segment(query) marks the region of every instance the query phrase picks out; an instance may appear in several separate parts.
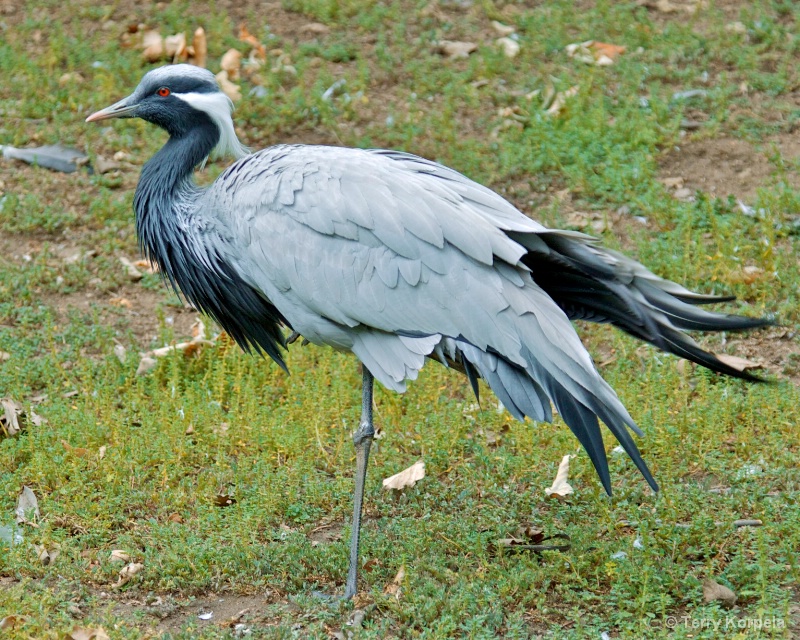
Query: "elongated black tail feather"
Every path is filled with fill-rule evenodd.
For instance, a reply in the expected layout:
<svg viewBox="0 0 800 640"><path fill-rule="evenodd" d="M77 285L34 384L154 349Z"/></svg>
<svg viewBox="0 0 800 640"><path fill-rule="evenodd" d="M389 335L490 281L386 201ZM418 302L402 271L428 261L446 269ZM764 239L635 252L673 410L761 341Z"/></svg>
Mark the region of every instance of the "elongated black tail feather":
<svg viewBox="0 0 800 640"><path fill-rule="evenodd" d="M606 492L611 496L612 490L608 463L598 417L604 422L632 459L653 490L658 491L658 486L627 429L641 435L640 431L627 414L623 415L609 407L597 396L588 391L579 399L555 379L524 346L523 353L528 363L528 369L512 363L496 352L486 352L466 342L458 340L456 346L461 361L459 369L473 369L484 379L501 402L516 419L523 420L527 416L540 421L552 421L551 400L567 425L587 452Z"/></svg>
<svg viewBox="0 0 800 640"><path fill-rule="evenodd" d="M711 296L694 293L672 282L658 278L637 262L584 240L552 233L537 235L545 241L548 251L542 251L540 243L531 243L532 249L523 259L536 283L550 295L570 319L612 324L627 333L660 349L691 361L719 373L755 382L764 381L760 377L730 366L697 344L685 331L737 331L758 328L775 324L772 320L711 312L698 306L733 300L733 296ZM524 235L516 238L525 245Z"/></svg>

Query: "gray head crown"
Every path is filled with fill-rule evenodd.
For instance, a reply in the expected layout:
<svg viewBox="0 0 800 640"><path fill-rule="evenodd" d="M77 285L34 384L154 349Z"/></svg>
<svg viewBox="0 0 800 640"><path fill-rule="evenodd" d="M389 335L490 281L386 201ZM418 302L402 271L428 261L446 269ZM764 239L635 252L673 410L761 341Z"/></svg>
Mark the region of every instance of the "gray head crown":
<svg viewBox="0 0 800 640"><path fill-rule="evenodd" d="M147 73L128 100L138 105L132 115L149 121L168 131L172 137L181 137L193 129L207 125L209 120L215 127L218 138L211 154L217 156L231 155L237 158L248 154L248 150L240 144L236 136L231 115L234 108L232 101L221 91L213 74L208 70L188 64L181 64L157 68Z"/></svg>

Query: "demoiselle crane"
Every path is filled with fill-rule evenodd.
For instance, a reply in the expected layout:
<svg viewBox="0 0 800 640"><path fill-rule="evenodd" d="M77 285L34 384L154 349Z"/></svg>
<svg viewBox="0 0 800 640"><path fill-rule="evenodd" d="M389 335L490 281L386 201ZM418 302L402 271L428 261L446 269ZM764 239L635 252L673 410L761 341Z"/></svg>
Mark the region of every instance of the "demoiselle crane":
<svg viewBox="0 0 800 640"><path fill-rule="evenodd" d="M354 353L363 365L362 416L354 436L356 463L353 523L345 598L356 593L360 523L367 463L373 434L373 379L400 393L431 357L466 374L476 394L482 377L514 418L552 421L552 404L586 450L606 491L611 494L610 476L598 418L611 430L654 491L658 489L628 430L642 434L610 386L599 375L569 320L579 319L612 324L642 340L718 372L746 379L758 379L723 362L693 341L683 330L736 330L765 326L770 321L709 312L696 306L732 298L701 295L656 276L636 261L603 247L586 234L546 228L523 214L501 196L440 164L404 152L281 144L252 154L237 141L231 116L232 105L208 70L181 64L148 71L132 95L88 117L86 122L138 117L167 130L170 139L144 166L134 199L137 233L143 253L159 266L166 280L197 308L211 317L246 351L267 354L285 370L283 324L312 343ZM212 154L237 158L208 188L195 185L192 172Z"/></svg>

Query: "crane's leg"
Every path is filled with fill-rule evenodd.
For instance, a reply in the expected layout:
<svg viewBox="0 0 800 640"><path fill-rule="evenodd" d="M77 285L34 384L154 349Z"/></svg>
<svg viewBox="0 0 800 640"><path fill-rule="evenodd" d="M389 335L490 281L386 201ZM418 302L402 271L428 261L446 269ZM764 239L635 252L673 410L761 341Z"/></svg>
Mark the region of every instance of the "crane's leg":
<svg viewBox="0 0 800 640"><path fill-rule="evenodd" d="M351 538L349 568L344 596L345 600L352 598L357 590L357 580L360 530L365 481L370 448L374 437L373 414L373 394L374 378L366 367L362 365L363 370L362 393L362 413L359 427L353 437L356 453L356 467L354 497L354 511Z"/></svg>

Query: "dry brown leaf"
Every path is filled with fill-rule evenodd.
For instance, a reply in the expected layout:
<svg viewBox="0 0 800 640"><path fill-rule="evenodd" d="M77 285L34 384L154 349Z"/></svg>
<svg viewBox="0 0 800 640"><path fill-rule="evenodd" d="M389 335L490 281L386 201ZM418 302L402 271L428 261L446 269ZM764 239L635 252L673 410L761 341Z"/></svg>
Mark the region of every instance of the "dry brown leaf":
<svg viewBox="0 0 800 640"><path fill-rule="evenodd" d="M192 46L194 55L191 63L199 67L205 67L207 58L207 40L205 32L202 27L198 27L193 34L193 41Z"/></svg>
<svg viewBox="0 0 800 640"><path fill-rule="evenodd" d="M491 22L493 29L502 37L506 37L512 35L516 31L516 27L503 24L498 21L494 20Z"/></svg>
<svg viewBox="0 0 800 640"><path fill-rule="evenodd" d="M115 589L119 588L126 584L145 567L142 563L132 563L134 562L128 564L120 570L118 580L111 587Z"/></svg>
<svg viewBox="0 0 800 640"><path fill-rule="evenodd" d="M240 26L239 36L239 40L249 44L255 50L262 59L266 59L266 50L259 40L249 32L245 24L243 22Z"/></svg>
<svg viewBox="0 0 800 640"><path fill-rule="evenodd" d="M102 460L105 456L106 450L107 450L107 446L106 445L102 445L98 450L98 458Z"/></svg>
<svg viewBox="0 0 800 640"><path fill-rule="evenodd" d="M29 617L25 616L12 614L0 619L0 630L11 630L27 621Z"/></svg>
<svg viewBox="0 0 800 640"><path fill-rule="evenodd" d="M556 93L549 108L546 109L546 113L549 115L555 116L561 113L566 104L568 99L574 97L579 92L579 87L576 85L565 91Z"/></svg>
<svg viewBox="0 0 800 640"><path fill-rule="evenodd" d="M181 515L177 513L172 513L168 518L169 521L175 523L182 523L183 519Z"/></svg>
<svg viewBox="0 0 800 640"><path fill-rule="evenodd" d="M126 273L129 279L133 282L138 282L143 278L143 274L137 268L134 263L127 258L123 256L119 256L119 260L122 265L126 268Z"/></svg>
<svg viewBox="0 0 800 640"><path fill-rule="evenodd" d="M220 66L223 71L227 72L227 80L234 81L238 80L241 67L241 53L235 49L229 49L221 58Z"/></svg>
<svg viewBox="0 0 800 640"><path fill-rule="evenodd" d="M6 360L10 359L11 355L10 353L4 351L0 351L0 362L6 361Z"/></svg>
<svg viewBox="0 0 800 640"><path fill-rule="evenodd" d="M131 309L133 305L132 305L131 301L123 297L117 296L109 299L108 303L114 306L123 307L129 309Z"/></svg>
<svg viewBox="0 0 800 640"><path fill-rule="evenodd" d="M440 54L452 59L457 58L466 58L472 53L478 50L478 46L474 43L470 42L442 40L435 44L435 51Z"/></svg>
<svg viewBox="0 0 800 640"><path fill-rule="evenodd" d="M226 507L231 506L237 502L233 495L222 492L219 492L214 498L213 502L215 506L222 507Z"/></svg>
<svg viewBox="0 0 800 640"><path fill-rule="evenodd" d="M114 563L120 563L118 562L126 563L130 563L130 555L126 552L122 550L116 549L111 551L109 558L109 562Z"/></svg>
<svg viewBox="0 0 800 640"><path fill-rule="evenodd" d="M166 57L174 63L181 61L185 61L188 57L186 37L184 33L179 33L171 36L167 36L164 40L164 48Z"/></svg>
<svg viewBox="0 0 800 640"><path fill-rule="evenodd" d="M609 43L594 41L590 46L590 47L598 65L611 64L626 51L626 47ZM601 62L606 59L610 62Z"/></svg>
<svg viewBox="0 0 800 640"><path fill-rule="evenodd" d="M300 28L300 32L310 33L318 35L323 35L329 33L330 29L326 25L319 23L309 23Z"/></svg>
<svg viewBox="0 0 800 640"><path fill-rule="evenodd" d="M62 446L69 452L74 455L78 457L88 457L90 454L89 450L85 448L77 447L72 446L70 443L63 439L61 441Z"/></svg>
<svg viewBox="0 0 800 640"><path fill-rule="evenodd" d="M241 100L241 90L239 86L234 83L229 79L227 71L223 70L215 75L219 85L222 90L231 100L235 102Z"/></svg>
<svg viewBox="0 0 800 640"><path fill-rule="evenodd" d="M16 512L16 522L19 524L27 524L37 527L36 521L40 519L40 512L37 498L32 490L24 485L18 497Z"/></svg>
<svg viewBox="0 0 800 640"><path fill-rule="evenodd" d="M32 424L36 426L41 426L48 423L47 419L41 416L31 409L29 413L29 417Z"/></svg>
<svg viewBox="0 0 800 640"><path fill-rule="evenodd" d="M164 44L163 39L160 33L156 31L148 31L143 34L142 42L143 58L148 62L155 62L161 59L164 54Z"/></svg>
<svg viewBox="0 0 800 640"><path fill-rule="evenodd" d="M384 589L384 593L388 595L392 595L399 600L401 595L401 589L405 576L405 566L401 566L398 572L392 582L388 583Z"/></svg>
<svg viewBox="0 0 800 640"><path fill-rule="evenodd" d="M141 259L133 262L133 265L139 270L148 273L154 274L159 272L158 265L149 261L145 259Z"/></svg>
<svg viewBox="0 0 800 640"><path fill-rule="evenodd" d="M67 640L110 640L110 638L102 627L98 627L96 628L77 628L67 635Z"/></svg>
<svg viewBox="0 0 800 640"><path fill-rule="evenodd" d="M8 436L12 436L16 434L21 430L20 417L23 413L23 408L21 404L9 398L1 398L0 403L3 413L0 417L0 429Z"/></svg>
<svg viewBox="0 0 800 640"><path fill-rule="evenodd" d="M717 358L729 366L737 370L742 372L753 369L763 369L764 365L760 363L748 360L737 356L725 354L715 354Z"/></svg>
<svg viewBox="0 0 800 640"><path fill-rule="evenodd" d="M570 494L574 493L574 490L568 482L569 464L572 455L564 455L559 465L556 477L551 487L545 489L546 496L550 497L563 498Z"/></svg>
<svg viewBox="0 0 800 640"><path fill-rule="evenodd" d="M417 482L425 477L425 465L423 461L418 461L413 465L397 474L383 480L383 487L386 489L392 489L401 490L407 487L413 487Z"/></svg>
<svg viewBox="0 0 800 640"><path fill-rule="evenodd" d="M146 374L157 366L157 360L151 357L145 355L141 359L136 371L136 375L138 376Z"/></svg>
<svg viewBox="0 0 800 640"><path fill-rule="evenodd" d="M729 588L716 582L716 581L710 578L706 578L703 582L703 598L705 603L710 603L718 600L724 608L732 608L736 603L738 598L736 594Z"/></svg>
<svg viewBox="0 0 800 640"><path fill-rule="evenodd" d="M588 40L583 42L570 44L565 47L565 51L569 57L584 63L601 66L607 66L613 64L618 57L626 51L626 47L609 43L600 42L592 40Z"/></svg>
<svg viewBox="0 0 800 640"><path fill-rule="evenodd" d="M47 547L43 545L34 545L34 549L37 554L38 559L41 564L45 566L48 566L52 565L60 554L60 545L57 543L52 543L50 547Z"/></svg>

